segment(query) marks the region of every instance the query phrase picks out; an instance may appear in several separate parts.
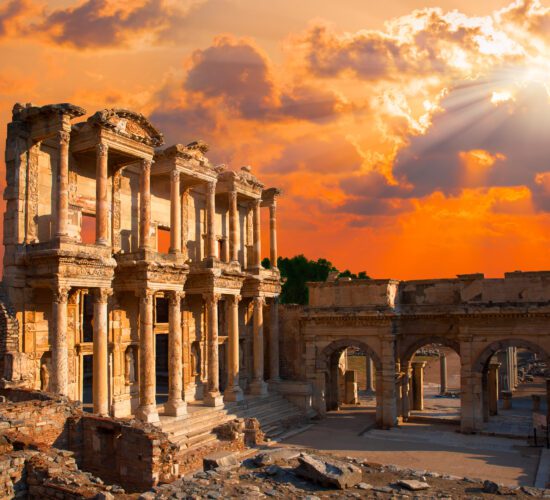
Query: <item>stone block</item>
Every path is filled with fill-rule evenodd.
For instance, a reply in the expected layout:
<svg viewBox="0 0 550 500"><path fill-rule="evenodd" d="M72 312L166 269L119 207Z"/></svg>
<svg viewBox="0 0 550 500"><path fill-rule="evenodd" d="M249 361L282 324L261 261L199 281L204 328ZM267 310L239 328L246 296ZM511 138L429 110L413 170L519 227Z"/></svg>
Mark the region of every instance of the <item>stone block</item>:
<svg viewBox="0 0 550 500"><path fill-rule="evenodd" d="M362 481L362 472L360 468L354 465L339 461L333 460L322 460L303 453L298 459L300 464L296 469L296 473L300 476L327 487L335 487L341 489L352 487Z"/></svg>
<svg viewBox="0 0 550 500"><path fill-rule="evenodd" d="M203 467L205 471L212 470L221 467L236 466L240 464L240 461L235 453L230 451L220 451L208 455L203 458Z"/></svg>

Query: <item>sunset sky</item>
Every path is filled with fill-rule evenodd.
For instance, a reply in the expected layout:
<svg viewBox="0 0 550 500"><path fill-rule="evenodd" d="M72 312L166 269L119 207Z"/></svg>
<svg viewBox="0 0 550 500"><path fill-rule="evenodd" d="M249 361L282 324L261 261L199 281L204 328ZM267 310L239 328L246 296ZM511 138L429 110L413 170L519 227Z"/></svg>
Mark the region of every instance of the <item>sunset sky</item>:
<svg viewBox="0 0 550 500"><path fill-rule="evenodd" d="M210 144L209 159L236 169L249 164L267 185L283 189L279 207L279 253L285 257L303 253L310 258L326 257L341 269L366 270L372 277L405 279L454 276L460 273L484 272L487 277L501 276L505 271L550 269L550 2L531 0L383 0L277 0L0 0L0 124L3 156L6 125L14 102L41 104L70 101L92 112L105 107L127 107L143 113L165 134L167 144L203 139Z"/></svg>

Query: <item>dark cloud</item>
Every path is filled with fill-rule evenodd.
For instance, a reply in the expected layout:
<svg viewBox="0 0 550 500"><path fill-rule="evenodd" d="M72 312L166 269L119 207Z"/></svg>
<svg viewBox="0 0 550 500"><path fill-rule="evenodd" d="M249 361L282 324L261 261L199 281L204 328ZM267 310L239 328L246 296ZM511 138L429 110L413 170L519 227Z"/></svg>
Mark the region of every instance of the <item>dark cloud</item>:
<svg viewBox="0 0 550 500"><path fill-rule="evenodd" d="M39 33L44 34L49 40L57 44L67 45L80 49L117 46L126 44L131 37L143 33L153 36L156 41L165 40L186 17L188 10L168 3L164 0L147 0L128 10L115 7L116 3L105 0L87 0L74 7L68 7L64 9L59 9L45 15L41 22L29 26L26 30L28 34ZM185 1L181 4L187 5Z"/></svg>
<svg viewBox="0 0 550 500"><path fill-rule="evenodd" d="M311 121L321 122L333 119L335 115L338 111L338 107L341 103L339 99L331 92L304 85L300 85L292 89L291 92L282 94L280 100L280 115Z"/></svg>
<svg viewBox="0 0 550 500"><path fill-rule="evenodd" d="M341 135L334 135L327 138L321 138L314 136L303 137L288 144L279 157L275 158L268 164L263 167L262 171L282 174L302 170L327 174L338 174L358 170L363 160L354 146Z"/></svg>
<svg viewBox="0 0 550 500"><path fill-rule="evenodd" d="M387 179L380 173L375 171L371 171L363 175L349 177L341 180L340 185L341 189L349 195L356 196L362 196L382 198L407 198L412 190L412 186L404 186L397 184L390 184Z"/></svg>
<svg viewBox="0 0 550 500"><path fill-rule="evenodd" d="M272 81L266 58L255 48L245 41L238 40L228 37L222 37L217 39L213 45L204 50L197 50L193 56L193 64L184 83L184 87L188 90L202 93L205 97L214 98L220 97L231 107L237 110L244 118L262 118L273 108L274 92L274 85Z"/></svg>
<svg viewBox="0 0 550 500"><path fill-rule="evenodd" d="M8 2L2 7L0 7L0 37L1 37L7 34L8 28L11 22L15 20L28 9L29 6L27 1L23 0L13 0Z"/></svg>

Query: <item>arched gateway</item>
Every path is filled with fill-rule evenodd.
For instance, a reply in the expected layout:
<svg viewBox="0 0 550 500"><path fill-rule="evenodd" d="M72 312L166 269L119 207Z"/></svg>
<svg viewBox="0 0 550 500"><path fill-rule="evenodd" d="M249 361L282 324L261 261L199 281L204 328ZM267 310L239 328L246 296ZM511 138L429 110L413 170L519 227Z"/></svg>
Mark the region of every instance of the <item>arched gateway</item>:
<svg viewBox="0 0 550 500"><path fill-rule="evenodd" d="M531 351L546 361L550 348L550 272L513 272L500 279L486 279L481 275L460 275L455 279L427 280L403 282L392 280L342 280L309 284L310 302L300 317L300 340L306 361L293 370L314 385L313 407L321 414L334 406L334 373L335 361L343 350L354 346L371 356L377 375L377 422L380 427L390 427L397 424L400 418L407 417L408 390L410 386L411 362L416 351L427 344L437 344L452 348L460 357L461 430L470 432L482 429L486 419L488 391L486 380L489 359L498 351L513 346Z"/></svg>

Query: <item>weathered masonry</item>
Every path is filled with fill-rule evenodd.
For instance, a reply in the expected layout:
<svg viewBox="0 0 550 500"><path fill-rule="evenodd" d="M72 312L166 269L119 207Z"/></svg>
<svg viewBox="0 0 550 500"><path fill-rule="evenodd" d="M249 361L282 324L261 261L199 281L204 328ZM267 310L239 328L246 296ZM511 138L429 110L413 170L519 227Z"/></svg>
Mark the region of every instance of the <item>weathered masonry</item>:
<svg viewBox="0 0 550 500"><path fill-rule="evenodd" d="M357 347L369 357L376 375L377 421L381 427L395 426L400 418L407 418L414 402L411 392L422 373L422 366L413 366L413 354L423 346L436 343L453 348L461 357L461 428L467 432L481 430L488 416L495 392L495 378L489 363L493 354L502 349L517 347L528 349L538 355L539 359L548 361L550 352L550 272L511 272L502 279L484 279L483 274L461 275L454 279L411 281L381 280L343 280L309 284L310 304L305 309L287 308L282 316L282 343L283 375L309 382L313 388L312 405L321 414L337 406L338 362L343 352L349 347Z"/></svg>
<svg viewBox="0 0 550 500"><path fill-rule="evenodd" d="M210 163L205 154L208 148L201 141L162 149L163 137L143 115L123 109L103 109L84 120L85 109L69 104L38 106L16 104L8 130L6 150L7 206L4 223L4 297L12 309L2 314L0 353L4 383L53 392L91 404L96 413L118 417L134 414L146 422L157 422L159 410L176 417L186 413L186 402L200 400L213 407L243 399L243 390L255 395L267 393L267 380L278 380L278 299L281 279L278 270L261 267L261 212L269 210L271 262L277 262L276 221L277 188L266 189L247 166L236 172Z"/></svg>

